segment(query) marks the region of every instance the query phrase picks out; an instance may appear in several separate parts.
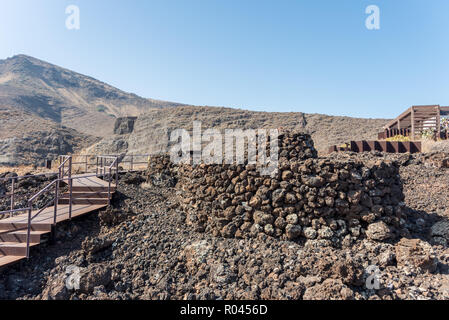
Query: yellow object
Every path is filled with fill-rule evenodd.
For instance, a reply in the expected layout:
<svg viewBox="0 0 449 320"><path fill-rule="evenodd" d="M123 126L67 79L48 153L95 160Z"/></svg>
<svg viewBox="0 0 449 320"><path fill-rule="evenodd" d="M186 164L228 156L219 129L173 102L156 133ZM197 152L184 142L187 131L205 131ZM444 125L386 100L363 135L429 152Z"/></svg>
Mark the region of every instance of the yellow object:
<svg viewBox="0 0 449 320"><path fill-rule="evenodd" d="M410 137L408 137L401 135L397 135L386 139L386 141L398 141L402 142L411 141Z"/></svg>

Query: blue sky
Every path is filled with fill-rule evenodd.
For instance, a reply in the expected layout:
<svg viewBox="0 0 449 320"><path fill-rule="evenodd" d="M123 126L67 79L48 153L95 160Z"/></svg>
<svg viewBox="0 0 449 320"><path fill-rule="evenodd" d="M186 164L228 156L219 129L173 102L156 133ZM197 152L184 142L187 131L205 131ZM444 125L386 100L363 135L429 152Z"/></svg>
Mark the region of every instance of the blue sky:
<svg viewBox="0 0 449 320"><path fill-rule="evenodd" d="M262 0L94 0L2 0L0 4L0 59L21 53L27 54L96 78L124 90L146 97L198 105L223 106L266 111L296 111L365 117L391 118L396 116L410 105L429 104L449 105L449 1L445 0L327 0L266 1ZM380 9L380 30L368 30L365 26L365 7L376 4ZM80 8L81 30L67 30L65 8L72 3Z"/></svg>

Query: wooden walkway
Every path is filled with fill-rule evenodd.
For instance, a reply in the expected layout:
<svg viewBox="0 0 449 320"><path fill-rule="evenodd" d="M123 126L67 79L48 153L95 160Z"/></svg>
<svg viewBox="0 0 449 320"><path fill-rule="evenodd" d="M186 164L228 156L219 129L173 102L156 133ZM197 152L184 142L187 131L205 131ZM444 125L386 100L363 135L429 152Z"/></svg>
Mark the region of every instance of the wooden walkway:
<svg viewBox="0 0 449 320"><path fill-rule="evenodd" d="M72 219L103 208L108 205L108 189L109 183L96 177L87 177L92 174L84 174L72 176ZM25 258L27 253L27 239L28 213L24 213L5 219L0 220L0 267L13 263ZM33 219L31 224L30 247L40 244L41 236L51 232L52 226L54 222L54 205L42 211L40 214ZM56 220L56 224L68 220L69 220L69 194L65 193L59 198L57 207ZM115 191L116 185L111 183L111 194ZM36 215L39 211L33 211L32 216Z"/></svg>

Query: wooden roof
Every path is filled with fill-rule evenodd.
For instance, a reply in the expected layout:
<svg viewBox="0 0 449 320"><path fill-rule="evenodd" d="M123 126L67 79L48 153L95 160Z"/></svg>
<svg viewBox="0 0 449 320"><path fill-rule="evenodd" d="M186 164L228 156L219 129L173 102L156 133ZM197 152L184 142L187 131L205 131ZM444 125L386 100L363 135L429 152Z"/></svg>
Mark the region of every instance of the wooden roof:
<svg viewBox="0 0 449 320"><path fill-rule="evenodd" d="M413 109L416 112L429 112L429 118L433 117L432 116L431 112L433 112L437 107L441 108L439 109L445 111L446 108L448 112L449 111L449 107L441 107L438 105L416 105L409 108L402 113L396 118L387 123L383 128L388 129L394 126L396 126L398 121L409 120L411 123L411 114Z"/></svg>

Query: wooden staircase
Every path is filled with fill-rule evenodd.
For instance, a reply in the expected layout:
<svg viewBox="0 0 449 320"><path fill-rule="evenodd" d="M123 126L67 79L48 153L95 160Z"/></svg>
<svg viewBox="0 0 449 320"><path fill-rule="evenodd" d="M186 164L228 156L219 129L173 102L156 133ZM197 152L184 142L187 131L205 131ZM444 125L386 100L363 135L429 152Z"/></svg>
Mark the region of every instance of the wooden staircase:
<svg viewBox="0 0 449 320"><path fill-rule="evenodd" d="M56 224L70 219L70 208L71 210L71 218L77 217L98 210L107 206L109 202L109 197L116 191L116 185L110 183L90 174L72 175L72 202L70 207L70 193L66 192L59 197L56 209ZM5 266L18 261L27 257L28 219L28 212L5 219L0 220L0 267ZM29 245L32 247L40 244L42 235L50 233L54 224L55 216L55 207L51 206L41 211L32 221L30 227L30 234ZM33 217L40 211L34 210L31 215Z"/></svg>

